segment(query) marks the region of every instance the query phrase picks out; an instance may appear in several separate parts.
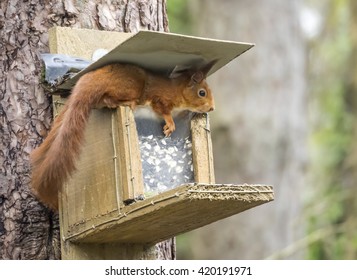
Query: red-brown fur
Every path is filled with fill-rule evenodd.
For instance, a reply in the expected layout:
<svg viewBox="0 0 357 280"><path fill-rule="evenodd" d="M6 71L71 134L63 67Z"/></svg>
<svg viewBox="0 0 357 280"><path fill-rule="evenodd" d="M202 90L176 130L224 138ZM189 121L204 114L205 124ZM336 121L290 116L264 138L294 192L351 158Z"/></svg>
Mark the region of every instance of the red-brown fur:
<svg viewBox="0 0 357 280"><path fill-rule="evenodd" d="M173 109L185 109L197 112L207 112L214 109L214 101L210 90L205 80L205 76L211 67L212 63L194 73L184 73L178 77L171 79L157 75L134 65L122 64L114 64L106 66L83 75L76 84L65 106L54 122L53 126L44 142L31 154L32 172L32 191L42 202L54 210L58 210L58 192L64 182L68 179L75 169L75 165L83 142L84 130L92 108L99 108L104 107L115 108L122 105L129 106L134 110L136 106L145 105L150 105L157 114L165 119L164 133L167 137L176 129L171 113ZM207 93L205 97L201 97L197 94L202 88Z"/></svg>

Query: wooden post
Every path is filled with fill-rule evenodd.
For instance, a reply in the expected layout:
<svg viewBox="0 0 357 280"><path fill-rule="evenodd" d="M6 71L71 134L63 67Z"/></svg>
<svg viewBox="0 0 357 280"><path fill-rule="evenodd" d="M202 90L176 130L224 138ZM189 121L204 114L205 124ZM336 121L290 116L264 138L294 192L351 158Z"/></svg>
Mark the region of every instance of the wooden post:
<svg viewBox="0 0 357 280"><path fill-rule="evenodd" d="M123 190L122 199L125 201L135 198L143 194L143 186L142 167L140 155L140 151L138 149L139 145L134 117L132 112L129 107L120 107L116 112L118 123L118 128L119 146L121 153L118 155L120 159L120 166L122 171L120 177L122 189Z"/></svg>
<svg viewBox="0 0 357 280"><path fill-rule="evenodd" d="M211 137L211 132L209 122L208 113L202 114L196 114L191 121L192 150L193 154L194 173L195 181L202 183L214 184L215 182L214 170L213 161L213 155Z"/></svg>

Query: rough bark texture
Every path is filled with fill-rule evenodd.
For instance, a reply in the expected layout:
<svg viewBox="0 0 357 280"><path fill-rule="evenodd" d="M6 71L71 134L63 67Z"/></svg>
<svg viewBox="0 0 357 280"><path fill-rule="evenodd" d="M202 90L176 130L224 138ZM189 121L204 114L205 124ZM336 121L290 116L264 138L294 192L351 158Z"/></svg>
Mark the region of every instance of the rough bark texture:
<svg viewBox="0 0 357 280"><path fill-rule="evenodd" d="M131 32L141 29L168 31L168 25L165 0L152 1L136 0L119 0L115 1L99 0L83 0L41 1L1 0L0 5L0 130L1 137L0 142L0 259L60 259L59 225L58 215L51 212L41 205L32 195L29 191L30 176L29 153L42 142L48 131L52 122L51 97L43 91L39 83L41 69L39 55L44 52L48 52L48 41L47 30L54 25ZM174 251L157 253L159 257L174 258ZM168 250L173 250L169 243L164 246L157 246Z"/></svg>
<svg viewBox="0 0 357 280"><path fill-rule="evenodd" d="M306 124L305 59L304 44L299 24L299 0L289 1L279 0L273 1L241 0L211 1L204 0L190 2L195 13L194 17L197 35L221 39L254 42L256 46L238 59L213 75L210 80L216 100L216 111L212 113L212 123L213 147L215 159L216 181L220 183L256 183L273 184L275 191L275 201L205 228L198 230L195 235L194 258L249 259L265 258L289 245L300 237L305 226L299 218L302 214L302 189L306 180L305 169L307 159L306 134Z"/></svg>

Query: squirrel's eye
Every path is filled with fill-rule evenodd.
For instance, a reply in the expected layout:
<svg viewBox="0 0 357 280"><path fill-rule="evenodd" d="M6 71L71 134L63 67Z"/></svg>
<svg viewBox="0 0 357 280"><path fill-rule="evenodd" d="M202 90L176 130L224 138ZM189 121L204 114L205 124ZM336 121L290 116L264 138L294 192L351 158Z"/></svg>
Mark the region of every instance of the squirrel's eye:
<svg viewBox="0 0 357 280"><path fill-rule="evenodd" d="M206 93L207 94L205 90L204 89L200 89L198 92L199 97L206 97Z"/></svg>

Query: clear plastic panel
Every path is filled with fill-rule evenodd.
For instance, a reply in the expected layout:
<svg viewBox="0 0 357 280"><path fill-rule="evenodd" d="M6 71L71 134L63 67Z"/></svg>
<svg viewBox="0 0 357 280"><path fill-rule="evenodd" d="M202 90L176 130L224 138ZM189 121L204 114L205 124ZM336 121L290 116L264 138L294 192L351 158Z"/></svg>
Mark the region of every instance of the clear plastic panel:
<svg viewBox="0 0 357 280"><path fill-rule="evenodd" d="M150 109L144 108L140 108L135 111L135 117L138 134L143 172L145 196L148 197L176 187L185 183L194 183L194 178L192 156L192 143L190 129L190 121L192 117L192 113L188 112L181 112L174 118L176 129L169 138L164 136L163 131L164 121L156 116Z"/></svg>

